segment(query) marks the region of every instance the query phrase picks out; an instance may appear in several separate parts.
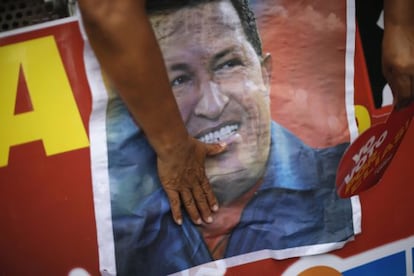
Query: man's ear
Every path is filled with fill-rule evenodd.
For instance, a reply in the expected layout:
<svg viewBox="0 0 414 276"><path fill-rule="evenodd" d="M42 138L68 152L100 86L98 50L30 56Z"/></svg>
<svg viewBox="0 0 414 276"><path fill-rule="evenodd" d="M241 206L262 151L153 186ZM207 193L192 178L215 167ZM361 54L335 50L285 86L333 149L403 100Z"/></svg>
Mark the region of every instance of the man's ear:
<svg viewBox="0 0 414 276"><path fill-rule="evenodd" d="M270 88L271 77L272 71L272 57L270 53L266 53L262 58L261 62L262 76L264 83L267 87L268 88Z"/></svg>

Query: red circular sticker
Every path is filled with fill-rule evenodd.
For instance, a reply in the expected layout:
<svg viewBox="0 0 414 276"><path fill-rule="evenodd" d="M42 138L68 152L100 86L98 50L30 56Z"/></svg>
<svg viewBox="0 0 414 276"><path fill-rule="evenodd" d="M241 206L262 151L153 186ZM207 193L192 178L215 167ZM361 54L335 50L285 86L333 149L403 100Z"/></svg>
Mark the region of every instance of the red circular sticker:
<svg viewBox="0 0 414 276"><path fill-rule="evenodd" d="M377 125L370 128L359 136L349 147L344 154L342 158L337 171L336 181L339 197L349 197L357 194L377 184L383 175L395 154L408 128L413 115L414 104L410 107L399 111L393 111L390 115L386 123Z"/></svg>

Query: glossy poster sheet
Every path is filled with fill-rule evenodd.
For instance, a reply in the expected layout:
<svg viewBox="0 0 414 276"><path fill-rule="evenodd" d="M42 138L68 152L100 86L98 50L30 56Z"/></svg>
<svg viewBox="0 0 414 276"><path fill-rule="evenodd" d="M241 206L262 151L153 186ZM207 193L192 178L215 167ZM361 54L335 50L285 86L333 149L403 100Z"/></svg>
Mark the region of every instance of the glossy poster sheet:
<svg viewBox="0 0 414 276"><path fill-rule="evenodd" d="M86 44L85 60L93 97L93 107L90 126L93 180L101 271L123 275L163 275L180 272L193 274L208 269L224 273L226 267L268 258L282 259L328 252L341 247L360 232L360 209L358 197L339 199L335 185L336 170L341 157L356 132L353 110L353 51L354 21L352 4L343 1L251 1L249 10L243 1L228 1L224 0L189 4L171 9L152 1L150 18L164 57L171 85L183 118L190 133L204 142L226 141L229 146L225 153L207 160L206 171L221 206L213 224L196 226L185 216L182 226L175 225L171 216L168 201L157 176L155 155L142 132L136 126L109 81L105 82L91 50Z"/></svg>

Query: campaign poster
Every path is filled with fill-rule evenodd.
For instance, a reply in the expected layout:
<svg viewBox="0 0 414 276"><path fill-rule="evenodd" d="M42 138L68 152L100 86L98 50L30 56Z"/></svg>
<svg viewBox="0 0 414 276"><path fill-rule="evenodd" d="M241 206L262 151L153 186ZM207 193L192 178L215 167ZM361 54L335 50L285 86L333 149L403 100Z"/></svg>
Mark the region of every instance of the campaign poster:
<svg viewBox="0 0 414 276"><path fill-rule="evenodd" d="M212 226L195 227L186 217L184 228L174 225L154 167L155 158L142 133L134 124L96 60L83 31L79 16L0 33L0 222L0 275L67 275L71 276L104 275L144 275L176 273L182 275L409 275L414 273L413 184L412 158L414 133L412 123L404 124L405 138L397 131L399 146L379 182L369 189L350 199L340 200L334 193L334 164L338 164L342 147L355 140L357 134L390 118L391 106L385 95L380 109L373 100L370 83L360 40L365 35L355 27L353 1L257 1L250 1L251 18L257 19L240 27L232 5L238 1L211 1L219 5L194 4L169 12L154 12L153 22L160 22L158 35L174 26L180 27L162 42L164 56L172 48L180 64L169 74L178 102L189 101L180 108L191 132L196 127L208 130L199 138L207 142L222 139L232 142L233 149L216 160L209 160L208 173L223 201L236 192L243 192L242 196L223 204ZM216 176L217 172L252 166L251 159L258 160L249 174L244 174L243 181L230 181ZM217 56L214 52L229 41L236 45ZM250 32L255 24L258 28L261 48ZM332 221L327 198L332 199L332 213L344 212ZM262 166L263 176L250 189L249 184L260 174ZM318 239L324 229L332 229L331 235ZM183 14L179 25L171 14ZM222 188L222 182L241 186ZM193 14L203 6L208 12ZM200 53L206 58L204 63L197 58ZM231 118L231 125L226 125L225 118Z"/></svg>
<svg viewBox="0 0 414 276"><path fill-rule="evenodd" d="M92 168L101 270L122 275L165 275L175 273L194 273L209 268L219 270L256 260L272 258L277 260L328 252L342 247L361 231L359 197L339 198L335 184L336 170L343 153L357 133L353 107L353 74L354 20L352 3L338 0L327 3L323 1L208 1L194 1L187 3L148 2L148 14L163 55L172 90L189 133L201 141L208 143L223 141L228 142L228 151L206 160L206 172L221 207L213 216L214 224L195 225L185 214L181 227L173 222L167 197L160 184L157 173L156 157L144 134L134 122L108 78L104 77L87 44L85 52L86 65L94 102L90 124L91 138Z"/></svg>
<svg viewBox="0 0 414 276"><path fill-rule="evenodd" d="M94 211L91 176L89 121L92 100L83 60L84 41L76 18L68 18L61 21L41 24L31 27L0 33L0 222L1 226L0 245L0 275L76 275L98 274L99 270L96 227Z"/></svg>

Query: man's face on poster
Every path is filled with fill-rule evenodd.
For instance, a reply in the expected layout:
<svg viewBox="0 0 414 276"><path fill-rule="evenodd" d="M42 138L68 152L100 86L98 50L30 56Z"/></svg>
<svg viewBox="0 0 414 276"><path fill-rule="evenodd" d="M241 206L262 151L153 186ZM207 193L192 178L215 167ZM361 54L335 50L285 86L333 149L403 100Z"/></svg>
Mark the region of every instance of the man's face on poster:
<svg viewBox="0 0 414 276"><path fill-rule="evenodd" d="M170 12L151 15L151 21L165 60L168 76L182 116L191 135L204 142L211 143L223 141L228 143L228 150L220 155L206 159L206 171L217 197L222 204L229 203L247 191L259 181L265 170L270 144L269 76L270 57L263 62L247 39L242 27L239 16L230 1L223 0L200 4L192 7L186 7Z"/></svg>

